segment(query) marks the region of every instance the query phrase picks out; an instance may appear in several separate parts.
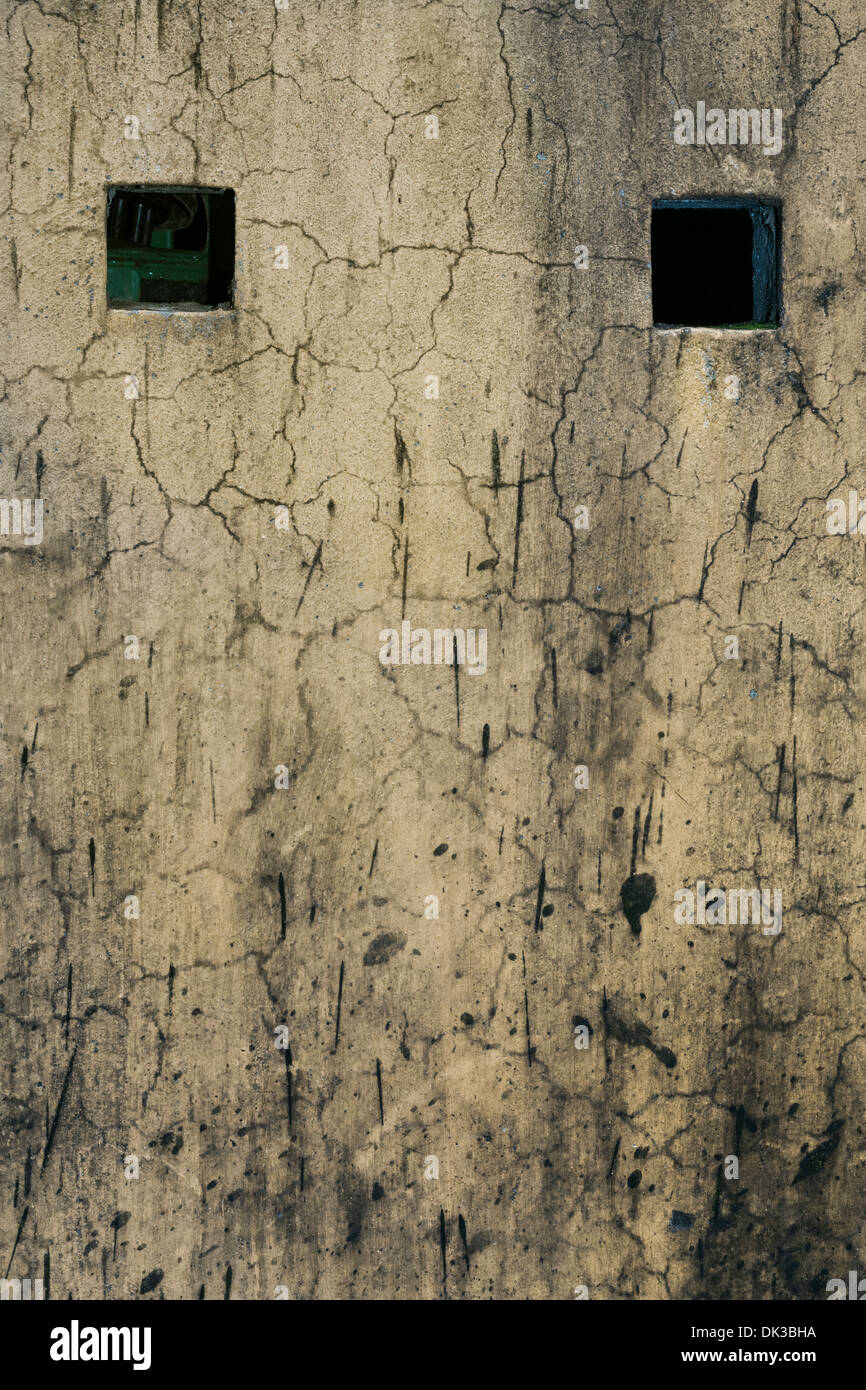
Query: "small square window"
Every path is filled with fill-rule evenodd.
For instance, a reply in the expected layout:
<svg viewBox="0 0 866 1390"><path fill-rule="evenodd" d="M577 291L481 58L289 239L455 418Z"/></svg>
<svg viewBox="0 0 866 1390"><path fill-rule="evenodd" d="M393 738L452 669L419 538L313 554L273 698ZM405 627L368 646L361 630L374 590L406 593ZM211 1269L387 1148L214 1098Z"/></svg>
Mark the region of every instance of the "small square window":
<svg viewBox="0 0 866 1390"><path fill-rule="evenodd" d="M107 296L109 308L192 311L232 308L235 246L235 194L230 190L197 187L144 185L113 185L108 188L106 228L107 240Z"/></svg>
<svg viewBox="0 0 866 1390"><path fill-rule="evenodd" d="M773 328L780 322L780 280L781 208L777 202L752 198L658 200L653 203L651 233L652 296L654 325L664 327L709 327L739 329Z"/></svg>

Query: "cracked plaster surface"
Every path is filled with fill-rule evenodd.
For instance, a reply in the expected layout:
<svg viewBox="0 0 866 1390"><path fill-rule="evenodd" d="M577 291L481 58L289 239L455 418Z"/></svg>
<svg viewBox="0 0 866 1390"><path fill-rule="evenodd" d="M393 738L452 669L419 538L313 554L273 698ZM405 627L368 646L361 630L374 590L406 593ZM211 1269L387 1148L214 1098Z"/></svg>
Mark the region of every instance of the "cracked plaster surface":
<svg viewBox="0 0 866 1390"><path fill-rule="evenodd" d="M862 1253L864 1147L863 718L863 539L825 534L825 500L859 486L864 401L863 184L865 35L854 2L711 6L688 3L349 3L89 3L9 0L0 7L4 99L0 363L3 495L44 498L44 543L0 537L2 702L3 1249L12 1275L50 1275L51 1298L270 1298L280 1284L295 1298L568 1298L581 1283L594 1299L815 1298ZM648 212L655 196L766 194L783 200L784 323L772 333L660 332L651 327ZM105 184L148 181L234 188L237 211L236 309L205 315L108 312L105 303ZM703 99L784 111L784 151L675 147L673 109ZM378 634L406 617L419 627L487 627L491 645L484 677L441 667L381 667ZM675 924L673 892L697 881L783 889L784 930ZM631 874L651 874L657 891L636 932L623 915L621 887ZM571 529L576 505L590 507L589 532ZM578 1021L592 1029L589 1049L573 1047ZM141 140L124 139L126 115L139 117ZM576 763L589 767L589 790L574 790Z"/></svg>

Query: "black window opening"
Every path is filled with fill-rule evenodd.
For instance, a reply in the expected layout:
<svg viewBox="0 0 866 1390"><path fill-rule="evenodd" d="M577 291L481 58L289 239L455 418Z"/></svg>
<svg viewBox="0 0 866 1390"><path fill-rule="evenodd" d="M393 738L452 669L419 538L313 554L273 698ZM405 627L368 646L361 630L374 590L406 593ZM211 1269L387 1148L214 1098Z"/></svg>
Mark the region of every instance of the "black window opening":
<svg viewBox="0 0 866 1390"><path fill-rule="evenodd" d="M708 327L738 329L773 328L780 322L780 288L781 208L777 202L752 198L659 200L653 203L651 231L652 300L654 325L661 327Z"/></svg>
<svg viewBox="0 0 866 1390"><path fill-rule="evenodd" d="M106 231L107 239L107 297L109 308L142 308L190 311L232 308L235 252L235 194L231 190L184 186L140 185L115 185L108 188Z"/></svg>

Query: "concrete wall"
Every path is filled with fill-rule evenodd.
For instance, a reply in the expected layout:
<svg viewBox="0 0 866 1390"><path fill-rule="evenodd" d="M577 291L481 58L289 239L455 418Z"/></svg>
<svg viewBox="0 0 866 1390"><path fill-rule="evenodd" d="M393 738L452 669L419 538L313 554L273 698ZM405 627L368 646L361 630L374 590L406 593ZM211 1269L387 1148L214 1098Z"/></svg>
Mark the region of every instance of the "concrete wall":
<svg viewBox="0 0 866 1390"><path fill-rule="evenodd" d="M43 542L0 536L2 715L3 1250L12 1275L48 1278L50 1298L297 1299L572 1299L815 1298L863 1258L864 1008L863 538L827 534L825 501L862 486L865 34L855 1L711 5L687 0L411 3L400 0L164 3L29 1L3 10L2 497L44 500ZM653 198L742 192L783 200L784 324L768 333L653 330L648 235ZM237 309L211 316L107 311L104 188L122 181L230 186L237 197ZM700 102L783 110L784 148L677 146L674 110ZM674 892L697 884L783 892L783 928L676 923ZM381 631L412 627L487 629L488 668L381 664Z"/></svg>

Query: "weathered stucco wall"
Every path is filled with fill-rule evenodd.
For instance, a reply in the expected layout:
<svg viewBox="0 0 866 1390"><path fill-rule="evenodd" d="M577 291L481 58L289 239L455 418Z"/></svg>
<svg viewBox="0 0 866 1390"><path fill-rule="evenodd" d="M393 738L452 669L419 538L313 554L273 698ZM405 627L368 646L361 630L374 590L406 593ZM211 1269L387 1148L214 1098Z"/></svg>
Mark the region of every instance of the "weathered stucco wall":
<svg viewBox="0 0 866 1390"><path fill-rule="evenodd" d="M2 762L3 1274L48 1278L50 1298L346 1298L633 1298L812 1299L864 1257L863 700L863 538L826 534L825 500L866 484L862 471L864 32L857 4L638 2L310 3L31 2L2 5L5 136L2 236L2 497L44 499L43 543L2 536ZM771 333L660 332L651 328L649 223L652 198L705 193L768 194L783 200L785 322ZM230 186L237 197L237 309L212 315L108 312L105 294L105 184L126 181ZM699 102L783 110L784 149L678 147L672 113ZM676 923L673 893L698 882L783 892L783 928ZM488 629L488 670L380 663L380 631L412 627Z"/></svg>

